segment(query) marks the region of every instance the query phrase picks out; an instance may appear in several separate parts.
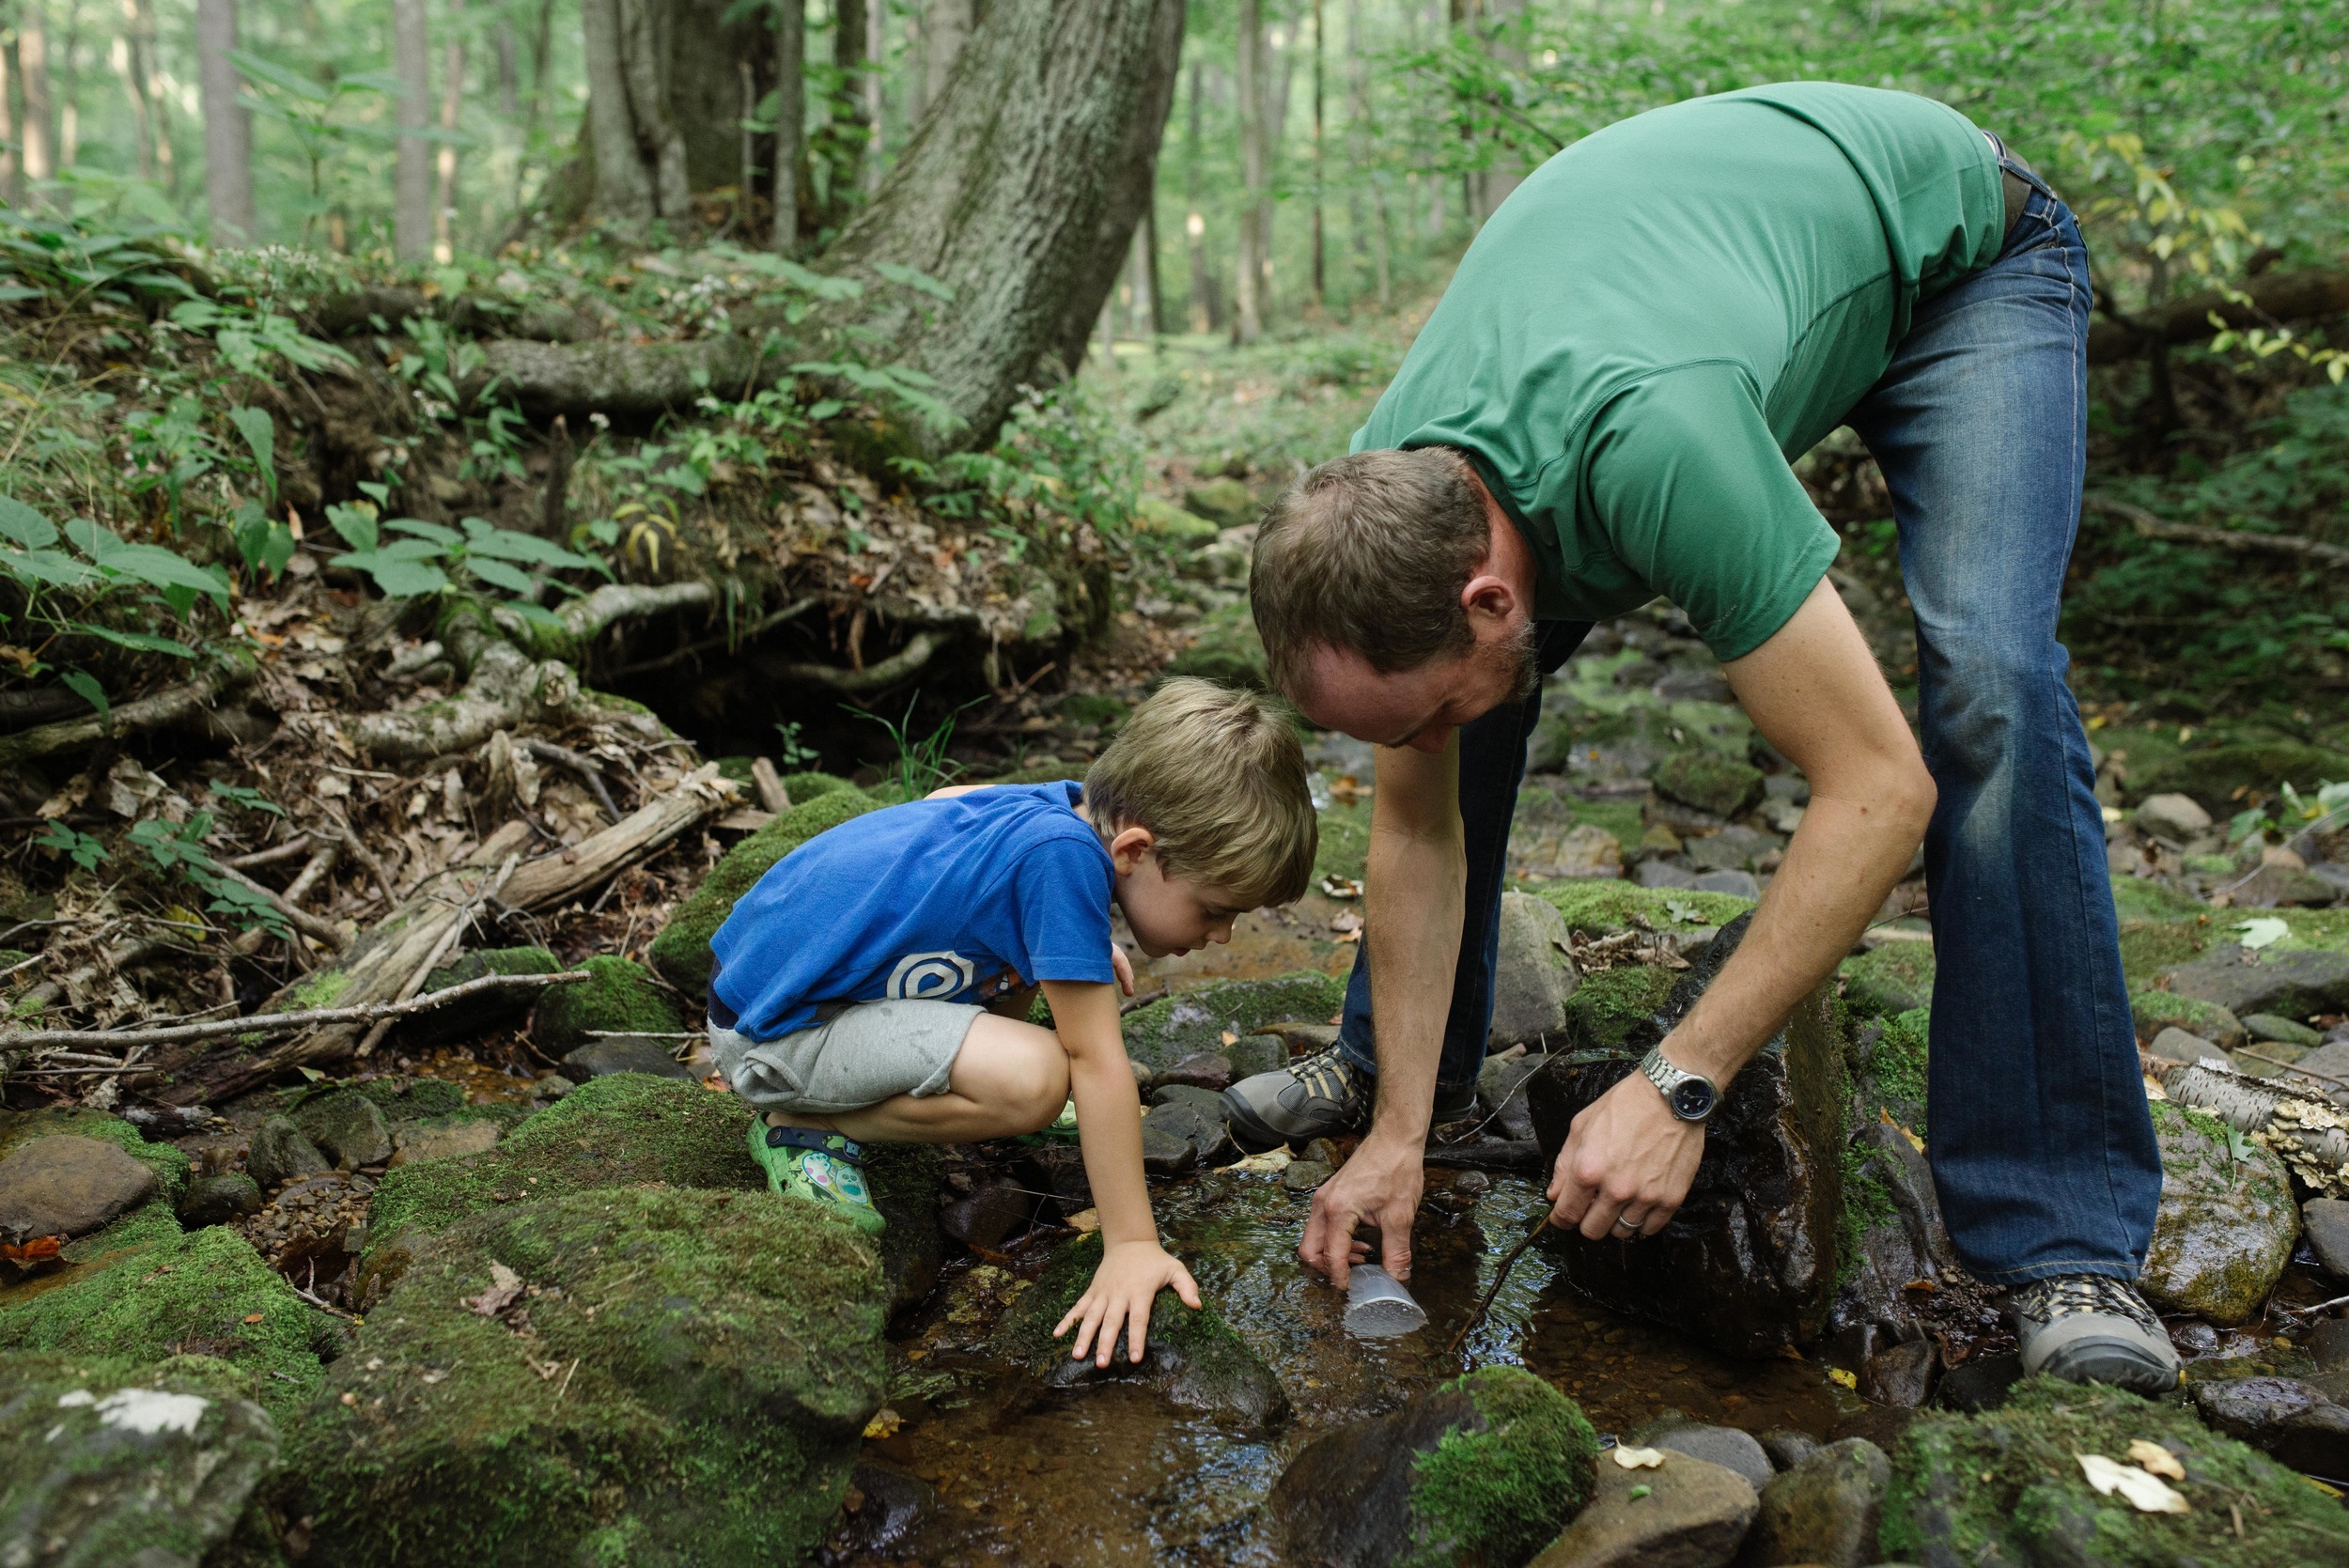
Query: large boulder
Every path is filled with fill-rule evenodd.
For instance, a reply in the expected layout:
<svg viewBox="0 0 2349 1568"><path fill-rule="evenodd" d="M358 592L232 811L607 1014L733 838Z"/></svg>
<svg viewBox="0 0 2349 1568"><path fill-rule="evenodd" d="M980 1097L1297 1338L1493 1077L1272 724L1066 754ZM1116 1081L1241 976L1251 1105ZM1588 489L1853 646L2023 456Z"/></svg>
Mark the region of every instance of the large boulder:
<svg viewBox="0 0 2349 1568"><path fill-rule="evenodd" d="M1880 1549L1888 1560L1928 1565L2030 1564L2037 1568L2132 1568L2159 1563L2313 1565L2349 1561L2349 1514L2274 1460L2208 1428L2184 1405L2151 1401L2106 1386L2077 1386L2044 1377L2022 1380L2000 1408L1971 1416L1926 1414L1912 1421L1893 1455L1893 1481L1885 1510ZM2139 1513L2119 1495L2099 1495L2089 1483L2078 1455L2099 1455L2128 1466L2132 1442L2158 1444L2179 1462L2186 1479L2170 1483L2189 1503L2188 1513Z"/></svg>
<svg viewBox="0 0 2349 1568"><path fill-rule="evenodd" d="M686 1561L746 1565L801 1560L839 1512L863 1427L885 1393L882 1279L873 1252L817 1207L765 1193L617 1188L589 1191L478 1215L438 1234L332 1369L331 1389L290 1442L280 1502L288 1515L312 1519L313 1553L350 1568L458 1562Z"/></svg>
<svg viewBox="0 0 2349 1568"><path fill-rule="evenodd" d="M2349 1475L2349 1411L2310 1383L2281 1377L2253 1377L2197 1383L2191 1391L2196 1409L2213 1428L2258 1449L2295 1469L2331 1477Z"/></svg>
<svg viewBox="0 0 2349 1568"><path fill-rule="evenodd" d="M1610 1308L1673 1326L1730 1354L1764 1355L1814 1339L1825 1327L1834 1295L1842 1198L1842 1126L1848 1079L1828 996L1824 987L1798 1005L1788 1024L1736 1077L1711 1120L1703 1156L1687 1200L1663 1231L1635 1244L1553 1234L1543 1243L1560 1255L1566 1277L1577 1289ZM1743 918L1726 927L1672 989L1660 1011L1626 1032L1619 1046L1556 1055L1528 1084L1529 1102L1546 1166L1555 1161L1575 1115L1636 1069L1638 1060L1694 1002L1735 950L1746 928Z"/></svg>
<svg viewBox="0 0 2349 1568"><path fill-rule="evenodd" d="M2275 1153L2244 1138L2215 1118L2165 1101L2152 1107L2164 1169L2161 1201L2139 1287L2149 1301L2163 1311L2196 1313L2224 1327L2245 1323L2260 1311L2290 1259L2300 1229L2286 1167Z"/></svg>
<svg viewBox="0 0 2349 1568"><path fill-rule="evenodd" d="M1344 1005L1346 981L1342 978L1305 970L1265 981L1215 981L1154 1001L1125 1017L1124 1035L1128 1055L1158 1073L1168 1071L1186 1059L1204 1052L1225 1051L1252 1032L1277 1023L1324 1024L1331 1020Z"/></svg>
<svg viewBox="0 0 2349 1568"><path fill-rule="evenodd" d="M0 1563L76 1568L193 1568L228 1540L257 1485L275 1466L279 1452L278 1423L253 1399L250 1382L238 1369L206 1356L178 1356L147 1366L128 1358L0 1354Z"/></svg>
<svg viewBox="0 0 2349 1568"><path fill-rule="evenodd" d="M2215 813L2231 813L2239 807L2239 797L2251 789L2270 794L2285 782L2310 793L2324 781L2349 778L2349 753L2294 741L2225 745L2180 753L2131 779L2132 789L2147 797L2167 793L2186 794Z"/></svg>
<svg viewBox="0 0 2349 1568"><path fill-rule="evenodd" d="M1761 1489L1759 1513L1741 1560L1754 1568L1778 1568L1781 1565L1813 1564L1820 1568L1860 1568L1877 1562L1882 1509L1891 1469L1886 1453L1865 1438L1852 1437L1823 1447L1767 1482Z"/></svg>
<svg viewBox="0 0 2349 1568"><path fill-rule="evenodd" d="M2256 950L2227 945L2164 972L2170 994L2222 1008L2238 1018L2248 1014L2266 1013L2295 1018L2349 1008L2349 955L2322 949ZM2232 1050L2233 1045L2203 1031L2193 1030Z"/></svg>
<svg viewBox="0 0 2349 1568"><path fill-rule="evenodd" d="M705 992L713 967L708 941L737 902L774 863L818 833L877 807L879 803L840 780L820 774L793 774L784 780L794 804L735 846L703 879L692 894L679 905L647 952L653 968L690 997Z"/></svg>
<svg viewBox="0 0 2349 1568"><path fill-rule="evenodd" d="M1190 1310L1170 1290L1161 1290L1153 1304L1142 1363L1129 1360L1123 1336L1108 1368L1070 1357L1071 1336L1056 1338L1051 1331L1089 1286L1102 1258L1102 1240L1097 1231L1064 1244L1003 1319L996 1334L998 1352L1023 1366L1045 1388L1059 1389L1086 1387L1109 1380L1138 1379L1158 1388L1173 1405L1243 1429L1261 1431L1281 1425L1290 1414L1289 1399L1265 1362L1229 1328L1211 1306Z"/></svg>
<svg viewBox="0 0 2349 1568"><path fill-rule="evenodd" d="M1563 1039L1568 1024L1567 1004L1578 984L1565 921L1554 906L1524 893L1502 893L1494 979L1494 1005L1487 1049L1495 1052L1519 1044L1542 1049L1548 1042Z"/></svg>
<svg viewBox="0 0 2349 1568"><path fill-rule="evenodd" d="M1408 1401L1396 1412L1334 1430L1317 1438L1292 1460L1272 1490L1265 1510L1291 1561L1340 1568L1397 1568L1458 1564L1516 1568L1556 1536L1590 1498L1598 1439L1575 1403L1520 1367L1486 1367Z"/></svg>
<svg viewBox="0 0 2349 1568"><path fill-rule="evenodd" d="M62 1133L22 1141L0 1160L0 1235L13 1241L53 1236L79 1236L98 1229L155 1195L159 1184L154 1170L113 1142Z"/></svg>
<svg viewBox="0 0 2349 1568"><path fill-rule="evenodd" d="M531 1017L531 1042L546 1058L561 1061L584 1048L597 1048L590 1035L598 1032L677 1035L684 1026L676 1004L642 966L622 957L598 955L580 965L589 979L545 987ZM600 1042L604 1045L646 1046L663 1052L664 1041ZM578 1079L599 1075L582 1070L568 1075Z"/></svg>

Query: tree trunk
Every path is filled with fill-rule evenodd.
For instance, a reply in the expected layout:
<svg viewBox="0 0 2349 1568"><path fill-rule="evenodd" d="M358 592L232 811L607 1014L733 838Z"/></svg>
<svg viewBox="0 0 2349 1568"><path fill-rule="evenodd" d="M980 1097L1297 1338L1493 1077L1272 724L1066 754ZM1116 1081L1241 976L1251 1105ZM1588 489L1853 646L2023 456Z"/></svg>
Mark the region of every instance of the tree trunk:
<svg viewBox="0 0 2349 1568"><path fill-rule="evenodd" d="M239 77L228 55L239 45L235 0L197 0L196 26L208 194L212 227L220 238L232 244L251 244L258 239L251 170L250 114L239 101Z"/></svg>
<svg viewBox="0 0 2349 1568"><path fill-rule="evenodd" d="M462 0L448 0L443 58L443 78L439 122L443 139L435 149L435 185L433 213L433 260L442 266L454 260L453 228L457 196L458 149L455 139L462 106L465 53L461 28Z"/></svg>
<svg viewBox="0 0 2349 1568"><path fill-rule="evenodd" d="M17 23L22 98L22 144L24 173L29 182L54 179L58 170L56 116L50 81L44 0L22 0Z"/></svg>
<svg viewBox="0 0 2349 1568"><path fill-rule="evenodd" d="M799 176L804 156L805 107L805 0L778 0L772 20L776 107L771 246L778 252L788 256L798 250L801 194Z"/></svg>
<svg viewBox="0 0 2349 1568"><path fill-rule="evenodd" d="M965 49L965 57L872 200L825 257L827 269L866 280L869 291L849 314L898 351L901 362L936 379L940 395L963 423L950 435L926 438L933 451L987 443L1046 354L1074 371L1125 256L1133 227L1148 200L1161 130L1169 108L1182 33L1184 0L997 0ZM955 291L951 306L879 280L880 263L910 265Z"/></svg>
<svg viewBox="0 0 2349 1568"><path fill-rule="evenodd" d="M1206 225L1201 205L1200 172L1202 154L1202 65L1195 60L1190 68L1186 155L1186 211L1185 227L1190 285L1190 331L1201 334L1213 332L1220 323L1214 276L1207 266L1205 239Z"/></svg>
<svg viewBox="0 0 2349 1568"><path fill-rule="evenodd" d="M832 33L832 62L838 76L827 100L823 145L824 174L817 187L825 226L844 223L851 208L851 194L861 190L869 134L863 89L868 37L867 0L833 0Z"/></svg>
<svg viewBox="0 0 2349 1568"><path fill-rule="evenodd" d="M401 260L424 260L430 255L432 225L431 145L426 136L431 123L428 45L425 0L392 0L395 71L399 85L395 196L395 252Z"/></svg>
<svg viewBox="0 0 2349 1568"><path fill-rule="evenodd" d="M1311 285L1315 310L1324 309L1326 302L1326 272L1324 210L1325 160L1324 155L1325 104L1324 0L1313 0L1314 43L1312 60L1312 132Z"/></svg>
<svg viewBox="0 0 2349 1568"><path fill-rule="evenodd" d="M509 122L521 118L520 80L518 47L510 18L501 13L494 23L492 36L500 116Z"/></svg>
<svg viewBox="0 0 2349 1568"><path fill-rule="evenodd" d="M18 152L22 140L13 85L21 70L15 39L9 39L0 44L0 200L12 207L23 206L22 166Z"/></svg>
<svg viewBox="0 0 2349 1568"><path fill-rule="evenodd" d="M171 135L171 115L167 96L159 88L159 38L151 0L125 0L126 13L132 19L134 51L133 63L150 109L155 164L166 194L177 199L179 190L179 169Z"/></svg>
<svg viewBox="0 0 2349 1568"><path fill-rule="evenodd" d="M1161 283L1156 215L1157 209L1156 181L1144 209L1139 230L1142 257L1142 285L1147 291L1147 330L1155 337L1163 337L1169 330Z"/></svg>
<svg viewBox="0 0 2349 1568"><path fill-rule="evenodd" d="M586 208L623 233L641 236L657 220L686 233L697 225L691 193L740 185L742 170L739 63L750 59L756 74L764 38L754 21L727 22L728 0L581 0L589 101L586 141L594 188Z"/></svg>
<svg viewBox="0 0 2349 1568"><path fill-rule="evenodd" d="M914 118L942 98L952 67L971 36L974 23L972 0L933 0L923 17L923 86Z"/></svg>
<svg viewBox="0 0 2349 1568"><path fill-rule="evenodd" d="M132 109L135 147L135 165L139 178L152 183L156 179L149 101L146 88L140 42L135 29L135 13L129 0L123 6L125 26L110 41L110 63L122 83Z"/></svg>
<svg viewBox="0 0 2349 1568"><path fill-rule="evenodd" d="M1267 238L1263 230L1266 163L1263 90L1261 80L1263 32L1259 0L1239 0L1237 54L1237 75L1243 189L1238 238L1235 304L1234 342L1252 344L1262 333L1262 303L1259 297Z"/></svg>

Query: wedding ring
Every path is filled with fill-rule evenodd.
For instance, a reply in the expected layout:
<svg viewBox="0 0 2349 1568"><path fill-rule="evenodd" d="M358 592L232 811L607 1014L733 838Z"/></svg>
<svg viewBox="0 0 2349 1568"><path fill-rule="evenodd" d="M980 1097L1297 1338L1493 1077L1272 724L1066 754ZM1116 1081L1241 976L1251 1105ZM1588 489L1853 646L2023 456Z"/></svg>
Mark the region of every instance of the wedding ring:
<svg viewBox="0 0 2349 1568"><path fill-rule="evenodd" d="M1619 1215L1614 1222L1616 1227L1625 1231L1635 1233L1641 1229L1641 1222L1630 1220L1626 1216Z"/></svg>

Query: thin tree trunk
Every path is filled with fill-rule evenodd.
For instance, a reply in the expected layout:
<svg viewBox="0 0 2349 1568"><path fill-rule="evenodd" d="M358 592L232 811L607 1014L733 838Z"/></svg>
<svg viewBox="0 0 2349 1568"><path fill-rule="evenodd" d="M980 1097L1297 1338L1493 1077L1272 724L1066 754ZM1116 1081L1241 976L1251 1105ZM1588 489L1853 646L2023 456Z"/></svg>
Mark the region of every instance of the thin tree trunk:
<svg viewBox="0 0 2349 1568"><path fill-rule="evenodd" d="M23 204L22 164L17 153L23 140L13 87L21 70L15 39L9 38L0 44L0 200L14 208Z"/></svg>
<svg viewBox="0 0 2349 1568"><path fill-rule="evenodd" d="M1150 250L1152 226L1147 207L1134 230L1129 265L1131 298L1128 320L1136 335L1148 336L1155 333L1157 312Z"/></svg>
<svg viewBox="0 0 2349 1568"><path fill-rule="evenodd" d="M1163 337L1169 331L1160 272L1156 217L1157 204L1155 180L1151 196L1144 210L1141 225L1144 281L1148 293L1148 330L1154 337Z"/></svg>
<svg viewBox="0 0 2349 1568"><path fill-rule="evenodd" d="M205 147L207 190L213 231L231 244L253 244L258 238L251 170L250 115L239 100L239 78L228 54L239 46L235 0L197 0L196 24Z"/></svg>
<svg viewBox="0 0 2349 1568"><path fill-rule="evenodd" d="M455 139L461 112L465 62L465 50L462 33L462 0L448 0L442 66L443 75L439 119L442 139L435 148L435 180L432 223L434 261L446 266L454 260L453 232L457 197L458 149Z"/></svg>
<svg viewBox="0 0 2349 1568"><path fill-rule="evenodd" d="M519 50L510 17L501 12L493 23L492 39L500 114L508 123L521 116L520 95Z"/></svg>
<svg viewBox="0 0 2349 1568"><path fill-rule="evenodd" d="M65 28L59 58L62 68L63 96L59 110L58 164L60 170L72 168L78 161L80 133L81 43L81 0L65 0Z"/></svg>
<svg viewBox="0 0 2349 1568"><path fill-rule="evenodd" d="M861 188L867 197L878 189L883 172L883 73L887 64L886 25L888 11L886 0L866 0L866 64L863 84L867 144L861 172Z"/></svg>
<svg viewBox="0 0 2349 1568"><path fill-rule="evenodd" d="M776 251L788 256L798 249L801 198L799 173L803 155L805 123L805 0L778 0L772 22L777 100L775 137L771 243Z"/></svg>
<svg viewBox="0 0 2349 1568"><path fill-rule="evenodd" d="M1195 333L1211 333L1217 325L1212 282L1206 256L1204 214L1201 210L1200 180L1202 151L1202 65L1194 60L1190 70L1189 109L1186 147L1186 234L1190 277L1190 329Z"/></svg>
<svg viewBox="0 0 2349 1568"><path fill-rule="evenodd" d="M134 17L135 36L134 64L150 109L155 164L166 193L176 199L179 192L179 173L171 133L171 116L168 99L156 83L159 67L159 38L151 0L129 0Z"/></svg>
<svg viewBox="0 0 2349 1568"><path fill-rule="evenodd" d="M1324 74L1324 0L1313 0L1314 45L1312 58L1312 134L1311 280L1313 302L1317 312L1326 305L1326 281L1324 208L1325 160L1324 155L1325 79Z"/></svg>
<svg viewBox="0 0 2349 1568"><path fill-rule="evenodd" d="M522 127L521 143L515 163L513 204L518 211L521 209L524 183L537 142L546 99L551 54L553 0L540 0L532 46L532 85Z"/></svg>
<svg viewBox="0 0 2349 1568"><path fill-rule="evenodd" d="M1347 44L1349 81L1352 102L1350 134L1355 143L1357 166L1368 167L1375 223L1370 235L1375 268L1377 298L1382 310L1391 304L1391 256L1392 232L1384 170L1376 166L1376 125L1371 107L1366 59L1361 47L1362 24L1361 0L1348 0Z"/></svg>
<svg viewBox="0 0 2349 1568"><path fill-rule="evenodd" d="M123 0L124 26L110 42L110 62L121 81L132 109L135 145L135 164L139 178L152 183L157 179L152 134L152 117L144 78L141 45L135 27L135 11L131 0Z"/></svg>
<svg viewBox="0 0 2349 1568"><path fill-rule="evenodd" d="M1263 198L1267 178L1263 94L1261 80L1263 28L1259 0L1239 0L1237 51L1237 77L1243 187L1235 299L1234 342L1251 344L1262 334L1262 308L1259 296L1266 249Z"/></svg>
<svg viewBox="0 0 2349 1568"><path fill-rule="evenodd" d="M432 217L432 147L427 136L432 118L426 0L391 0L396 78L398 83L395 197L395 252L401 260L424 260L431 255Z"/></svg>
<svg viewBox="0 0 2349 1568"><path fill-rule="evenodd" d="M29 183L52 180L57 173L56 119L49 72L47 32L42 0L21 0L17 23L22 103L22 139L23 168Z"/></svg>
<svg viewBox="0 0 2349 1568"><path fill-rule="evenodd" d="M863 111L868 37L867 0L834 0L832 25L833 64L840 76L828 107L827 150L830 161L827 206L836 213L847 210L848 192L861 189L871 128Z"/></svg>

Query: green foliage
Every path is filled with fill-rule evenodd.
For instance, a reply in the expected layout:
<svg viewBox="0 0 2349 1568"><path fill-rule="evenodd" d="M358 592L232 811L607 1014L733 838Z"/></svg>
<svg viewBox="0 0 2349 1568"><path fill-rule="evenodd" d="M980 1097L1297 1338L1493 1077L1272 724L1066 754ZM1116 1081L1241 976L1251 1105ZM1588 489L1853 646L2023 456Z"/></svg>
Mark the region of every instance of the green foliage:
<svg viewBox="0 0 2349 1568"><path fill-rule="evenodd" d="M367 572L387 598L409 598L451 591L457 586L448 574L453 570L483 585L521 597L507 607L529 615L539 611L535 599L547 586L546 570L588 570L610 574L600 560L565 549L540 537L493 526L478 518L465 518L460 530L412 518L397 518L379 523L373 505L363 502L328 507L329 521L351 549L339 557L343 565ZM403 536L387 541L381 536L387 531ZM525 566L543 568L537 576L522 569Z"/></svg>

